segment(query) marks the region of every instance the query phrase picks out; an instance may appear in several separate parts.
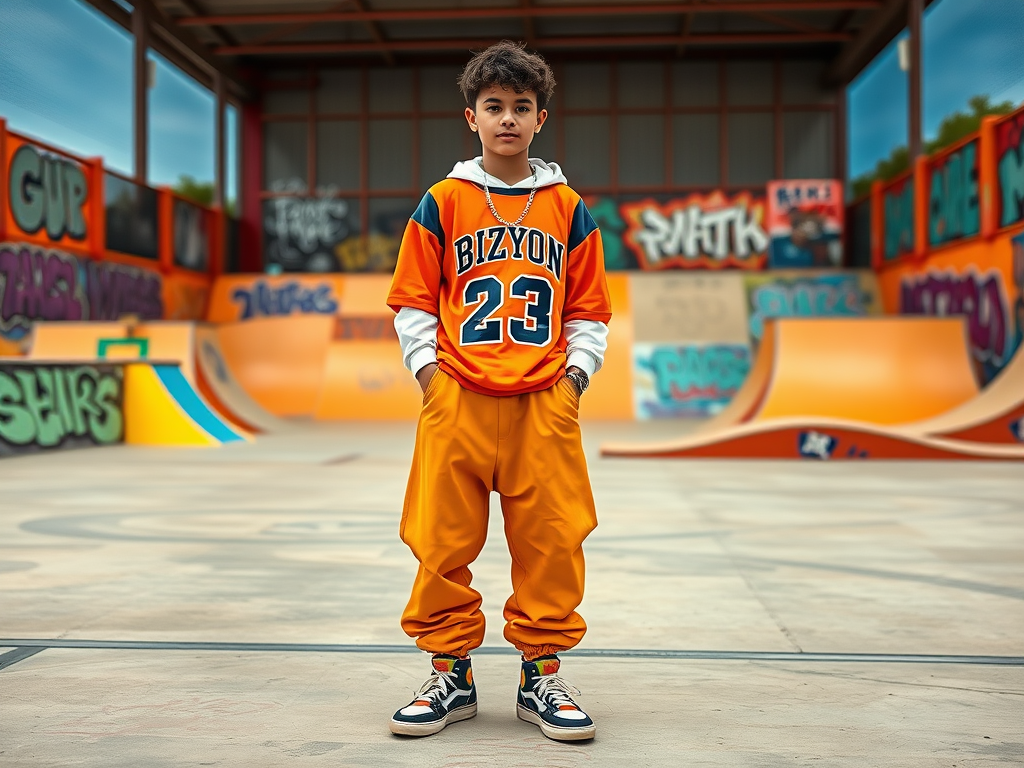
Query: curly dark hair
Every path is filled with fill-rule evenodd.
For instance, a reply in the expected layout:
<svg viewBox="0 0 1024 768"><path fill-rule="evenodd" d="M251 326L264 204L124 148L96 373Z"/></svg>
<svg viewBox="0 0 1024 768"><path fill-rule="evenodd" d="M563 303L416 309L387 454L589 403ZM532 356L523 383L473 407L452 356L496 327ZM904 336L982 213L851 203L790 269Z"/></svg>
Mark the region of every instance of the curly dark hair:
<svg viewBox="0 0 1024 768"><path fill-rule="evenodd" d="M536 93L538 110L545 108L553 93L556 84L551 68L541 55L525 51L525 43L503 40L474 55L467 64L457 81L469 107L475 109L478 93L486 87L495 86L511 89L517 93L532 91Z"/></svg>

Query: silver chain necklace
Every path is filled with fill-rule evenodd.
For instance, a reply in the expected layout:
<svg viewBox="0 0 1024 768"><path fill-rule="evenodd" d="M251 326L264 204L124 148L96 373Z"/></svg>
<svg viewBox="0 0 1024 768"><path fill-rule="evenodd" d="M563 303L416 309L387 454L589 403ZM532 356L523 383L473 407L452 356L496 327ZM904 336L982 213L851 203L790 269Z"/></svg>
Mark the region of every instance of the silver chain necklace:
<svg viewBox="0 0 1024 768"><path fill-rule="evenodd" d="M500 216L496 210L486 180L486 170L484 185L485 196L489 207L492 214L498 222L508 227L514 227L519 225L525 218L532 204L537 188L537 171L535 166L531 163L532 177L532 185L527 204L518 219L514 222L507 221Z"/></svg>

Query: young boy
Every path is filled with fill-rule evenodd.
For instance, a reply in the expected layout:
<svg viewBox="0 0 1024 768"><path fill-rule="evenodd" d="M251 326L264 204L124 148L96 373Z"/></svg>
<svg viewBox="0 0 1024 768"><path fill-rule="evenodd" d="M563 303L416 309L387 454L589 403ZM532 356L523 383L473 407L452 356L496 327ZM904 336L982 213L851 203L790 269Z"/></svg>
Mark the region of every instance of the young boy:
<svg viewBox="0 0 1024 768"><path fill-rule="evenodd" d="M528 157L529 144L544 125L555 80L545 60L506 40L474 56L460 77L469 128L480 135L483 156L462 163L426 193L406 228L389 297L406 364L425 391L400 531L421 565L401 625L432 658L433 672L409 705L396 712L390 724L393 733L420 736L438 732L449 723L474 717L477 707L469 654L483 642L485 620L469 567L485 544L490 491L499 493L512 565L513 593L504 606L504 636L523 654L517 716L538 725L549 739L570 740L593 739L596 726L572 698L572 688L558 676L558 653L578 644L587 627L576 609L585 591L582 543L597 522L578 425L578 400L603 362L610 310L600 233L579 195L570 189L557 165Z"/></svg>

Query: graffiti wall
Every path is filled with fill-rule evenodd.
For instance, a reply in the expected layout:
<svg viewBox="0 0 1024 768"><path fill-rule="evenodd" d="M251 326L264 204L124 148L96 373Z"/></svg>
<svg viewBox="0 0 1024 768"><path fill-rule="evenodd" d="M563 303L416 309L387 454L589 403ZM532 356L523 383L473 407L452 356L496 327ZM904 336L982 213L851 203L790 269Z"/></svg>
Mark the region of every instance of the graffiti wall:
<svg viewBox="0 0 1024 768"><path fill-rule="evenodd" d="M264 202L263 217L265 261L269 271L328 273L333 272L393 272L397 259L402 233L413 210L380 214L371 223L371 233L363 235L360 231L360 219L356 201L350 201L336 197L332 189L323 190L315 196L307 196L303 185L299 183L282 188L293 195L277 197Z"/></svg>
<svg viewBox="0 0 1024 768"><path fill-rule="evenodd" d="M61 365L0 362L0 457L53 449L114 444L123 440L123 369L115 365Z"/></svg>
<svg viewBox="0 0 1024 768"><path fill-rule="evenodd" d="M844 222L843 187L842 182L831 180L770 181L767 187L767 225L770 237L769 264L772 268L836 267L841 265L843 256L843 228Z"/></svg>
<svg viewBox="0 0 1024 768"><path fill-rule="evenodd" d="M154 272L116 263L95 261L22 243L2 243L0 247L0 334L15 341L25 336L35 320L114 320L131 313L143 319L162 319L164 312L161 275Z"/></svg>
<svg viewBox="0 0 1024 768"><path fill-rule="evenodd" d="M883 270L878 277L885 312L938 316L966 316L972 349L980 376L987 383L1003 368L1020 346L1024 316L1024 244L1021 233L1000 235L991 241L978 239L943 249L922 262L898 265Z"/></svg>
<svg viewBox="0 0 1024 768"><path fill-rule="evenodd" d="M634 360L634 407L637 418L644 419L672 417L701 417L715 414L725 407L742 385L750 369L751 362L750 347L744 344L717 344L672 346L638 343L633 346Z"/></svg>
<svg viewBox="0 0 1024 768"><path fill-rule="evenodd" d="M1009 118L998 123L995 130L997 189L997 222L1000 229L1024 222L1024 110Z"/></svg>
<svg viewBox="0 0 1024 768"><path fill-rule="evenodd" d="M928 194L928 241L930 246L937 247L978 235L980 230L979 165L979 140L975 139L952 151L929 159L926 169Z"/></svg>
<svg viewBox="0 0 1024 768"><path fill-rule="evenodd" d="M771 272L760 275L749 275L744 278L747 298L748 326L751 341L755 346L760 342L766 319L782 317L848 317L875 314L879 311L878 292L874 276L866 272L838 272L810 275L798 272L792 273Z"/></svg>
<svg viewBox="0 0 1024 768"><path fill-rule="evenodd" d="M912 253L914 249L914 180L912 175L908 175L886 187L883 193L883 254L887 262Z"/></svg>
<svg viewBox="0 0 1024 768"><path fill-rule="evenodd" d="M587 199L587 205L602 231L606 252L606 265L612 269L719 269L724 268L759 269L764 267L769 243L766 231L764 198L746 193L727 195L718 191L705 195L693 195L661 201L650 198L637 201L615 201L611 198Z"/></svg>
<svg viewBox="0 0 1024 768"><path fill-rule="evenodd" d="M745 380L767 319L778 317L843 317L878 313L880 305L875 275L867 271L851 272L792 270L752 274L748 272L682 272L655 274L636 273L629 275L634 332L632 365L634 417L641 419L714 415L730 401Z"/></svg>
<svg viewBox="0 0 1024 768"><path fill-rule="evenodd" d="M87 248L88 224L91 219L93 204L90 195L92 170L70 157L49 152L12 136L8 136L7 197L6 232L21 231L28 241L42 242L72 250Z"/></svg>

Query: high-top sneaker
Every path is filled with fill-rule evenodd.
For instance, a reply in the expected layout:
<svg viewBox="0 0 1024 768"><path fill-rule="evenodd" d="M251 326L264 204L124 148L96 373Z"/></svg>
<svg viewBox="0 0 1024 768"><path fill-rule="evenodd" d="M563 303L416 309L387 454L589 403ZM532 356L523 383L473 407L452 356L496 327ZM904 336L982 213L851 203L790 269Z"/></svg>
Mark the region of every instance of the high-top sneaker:
<svg viewBox="0 0 1024 768"><path fill-rule="evenodd" d="M553 740L564 741L586 740L594 738L596 731L595 724L573 699L579 692L557 675L561 661L554 654L529 661L523 661L520 685L517 698L517 713L519 718L538 725L544 735Z"/></svg>
<svg viewBox="0 0 1024 768"><path fill-rule="evenodd" d="M432 657L433 672L419 689L414 700L407 706L396 712L391 721L391 733L412 736L425 736L439 732L450 723L473 718L477 713L477 697L469 658L461 659L443 653Z"/></svg>

